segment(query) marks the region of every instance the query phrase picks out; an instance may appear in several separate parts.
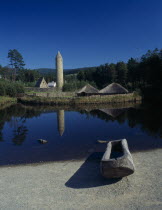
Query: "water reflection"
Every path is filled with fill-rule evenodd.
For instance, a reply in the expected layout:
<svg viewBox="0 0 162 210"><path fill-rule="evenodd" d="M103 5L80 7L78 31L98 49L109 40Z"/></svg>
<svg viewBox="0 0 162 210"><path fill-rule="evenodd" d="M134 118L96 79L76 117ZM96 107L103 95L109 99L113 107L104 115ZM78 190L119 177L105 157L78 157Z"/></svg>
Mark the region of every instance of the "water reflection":
<svg viewBox="0 0 162 210"><path fill-rule="evenodd" d="M0 111L0 165L33 162L67 160L85 158L91 153L96 152L102 152L105 150L106 144L98 144L97 139L107 140L123 138L127 138L131 152L141 151L153 149L162 148L162 112L161 108L142 105L137 105L125 104L121 106L113 106L107 105L99 106L85 106L71 107L67 106L57 107L43 107L36 106L34 107L18 105L9 107ZM38 143L37 139L46 139L49 143L42 145ZM66 113L66 131L65 128L65 111Z"/></svg>
<svg viewBox="0 0 162 210"><path fill-rule="evenodd" d="M58 125L58 129L60 136L62 136L64 132L65 128L64 114L64 110L58 110L57 113L57 119Z"/></svg>
<svg viewBox="0 0 162 210"><path fill-rule="evenodd" d="M12 140L15 145L21 145L24 141L28 132L28 130L26 126L25 127L26 118L22 117L21 118L17 118L13 117L10 122L11 122L14 128L13 133L13 138Z"/></svg>
<svg viewBox="0 0 162 210"><path fill-rule="evenodd" d="M112 117L115 118L125 111L124 107L123 109L99 109L99 110Z"/></svg>

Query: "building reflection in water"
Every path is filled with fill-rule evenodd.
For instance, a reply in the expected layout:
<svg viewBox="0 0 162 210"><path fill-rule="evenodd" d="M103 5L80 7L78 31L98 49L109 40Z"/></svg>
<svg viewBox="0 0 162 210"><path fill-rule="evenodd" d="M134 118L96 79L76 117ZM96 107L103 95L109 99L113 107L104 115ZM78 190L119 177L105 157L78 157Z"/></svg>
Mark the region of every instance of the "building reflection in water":
<svg viewBox="0 0 162 210"><path fill-rule="evenodd" d="M65 127L64 114L64 110L58 110L57 113L57 119L58 125L58 129L60 136L62 136L64 132Z"/></svg>
<svg viewBox="0 0 162 210"><path fill-rule="evenodd" d="M57 121L58 131L61 137L64 133L65 129L65 117L64 110L58 110L57 113ZM115 118L125 111L127 110L125 109L98 109L98 111L100 111L108 116L110 116L114 118ZM89 111L85 110L91 114L91 111L92 111L94 110ZM95 111L97 111L96 109Z"/></svg>
<svg viewBox="0 0 162 210"><path fill-rule="evenodd" d="M125 109L99 109L99 110L112 117L115 118L117 117L125 111L127 110Z"/></svg>

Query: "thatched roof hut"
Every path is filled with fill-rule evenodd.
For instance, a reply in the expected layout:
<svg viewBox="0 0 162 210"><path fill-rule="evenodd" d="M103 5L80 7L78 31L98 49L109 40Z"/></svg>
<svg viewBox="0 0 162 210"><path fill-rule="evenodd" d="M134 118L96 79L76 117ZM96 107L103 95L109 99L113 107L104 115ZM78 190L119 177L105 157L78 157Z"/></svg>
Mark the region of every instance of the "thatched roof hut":
<svg viewBox="0 0 162 210"><path fill-rule="evenodd" d="M124 87L117 83L113 83L107 86L101 90L100 89L99 94L103 94L107 95L112 94L124 94L128 93L128 90L124 88Z"/></svg>
<svg viewBox="0 0 162 210"><path fill-rule="evenodd" d="M35 87L44 88L48 88L48 85L45 80L44 77L42 77L38 79L36 83Z"/></svg>
<svg viewBox="0 0 162 210"><path fill-rule="evenodd" d="M94 95L98 94L99 91L95 88L89 84L88 84L85 86L79 91L77 93L78 96L83 96Z"/></svg>

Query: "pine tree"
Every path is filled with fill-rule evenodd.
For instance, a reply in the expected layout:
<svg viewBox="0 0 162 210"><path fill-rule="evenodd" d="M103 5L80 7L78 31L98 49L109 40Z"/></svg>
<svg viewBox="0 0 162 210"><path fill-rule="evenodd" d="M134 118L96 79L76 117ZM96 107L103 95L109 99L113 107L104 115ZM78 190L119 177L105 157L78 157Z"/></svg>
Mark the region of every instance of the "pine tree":
<svg viewBox="0 0 162 210"><path fill-rule="evenodd" d="M15 49L11 50L11 48L8 53L8 57L10 61L10 65L13 70L13 79L15 82L16 78L16 72L19 70L23 69L23 68L25 65L25 63L24 63L22 55L18 52L19 51Z"/></svg>

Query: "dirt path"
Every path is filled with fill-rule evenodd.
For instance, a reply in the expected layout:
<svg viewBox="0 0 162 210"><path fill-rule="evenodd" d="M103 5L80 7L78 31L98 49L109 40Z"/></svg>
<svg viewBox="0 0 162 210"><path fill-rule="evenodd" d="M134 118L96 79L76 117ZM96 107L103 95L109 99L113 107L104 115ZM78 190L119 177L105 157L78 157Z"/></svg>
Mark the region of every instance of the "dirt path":
<svg viewBox="0 0 162 210"><path fill-rule="evenodd" d="M115 182L111 180L103 180L99 173L98 163L94 161L74 161L58 162L35 165L31 165L11 167L0 167L0 209L14 210L15 209L70 209L68 210L77 209L75 210L84 209L95 209L118 210L151 209L151 210L162 209L162 149L140 153L134 153L133 157L136 168L136 173L121 180Z"/></svg>

